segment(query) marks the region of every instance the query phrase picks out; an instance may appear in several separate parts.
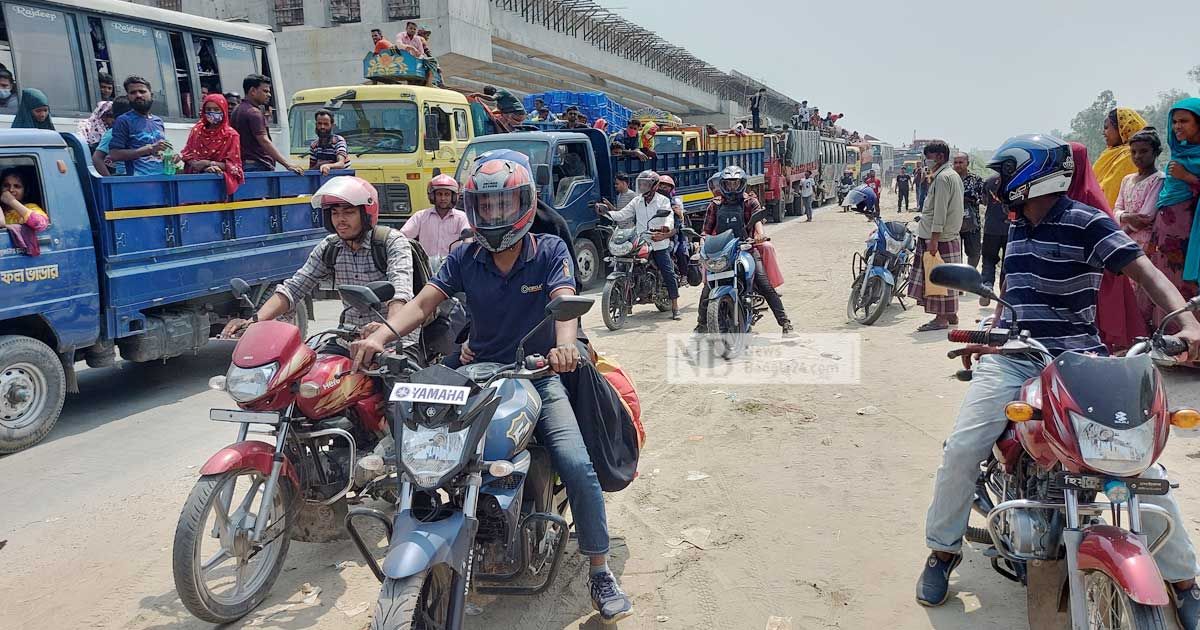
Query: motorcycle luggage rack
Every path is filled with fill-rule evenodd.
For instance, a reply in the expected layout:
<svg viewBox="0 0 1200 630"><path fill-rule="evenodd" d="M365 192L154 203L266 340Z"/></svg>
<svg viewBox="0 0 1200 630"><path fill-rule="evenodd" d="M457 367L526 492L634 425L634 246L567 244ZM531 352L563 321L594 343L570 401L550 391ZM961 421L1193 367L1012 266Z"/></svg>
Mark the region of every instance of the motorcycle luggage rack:
<svg viewBox="0 0 1200 630"><path fill-rule="evenodd" d="M1066 507L1065 503L1055 503L1021 499L1005 501L998 505L987 515L987 528L998 553L1006 559L1013 561L1025 562L1044 559L1035 556L1016 553L1005 545L999 531L999 517L1007 511L1026 509L1044 509L1065 511ZM1170 514L1167 510L1156 505L1148 504L1139 504L1140 512L1153 514L1163 519L1166 523L1166 528L1148 547L1151 554L1156 553L1167 541L1175 526ZM1077 510L1081 515L1101 516L1113 506L1109 503L1080 503Z"/></svg>
<svg viewBox="0 0 1200 630"><path fill-rule="evenodd" d="M475 574L473 577L476 583L474 590L481 594L530 596L540 595L552 584L562 562L570 536L570 529L565 519L559 515L546 513L534 513L529 515L522 521L518 540L520 541L517 565L521 569L510 574ZM537 586L515 586L503 585L483 586L478 583L482 581L499 582L510 582L524 573L528 561L524 539L525 530L538 521L545 521L549 524L561 527L562 531L551 557L550 569L544 581Z"/></svg>

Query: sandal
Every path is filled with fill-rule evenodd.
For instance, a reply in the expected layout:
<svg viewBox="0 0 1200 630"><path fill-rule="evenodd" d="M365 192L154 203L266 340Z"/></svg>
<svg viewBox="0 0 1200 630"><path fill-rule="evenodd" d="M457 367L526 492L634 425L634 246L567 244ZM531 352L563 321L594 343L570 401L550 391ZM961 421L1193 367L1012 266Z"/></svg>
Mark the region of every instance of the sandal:
<svg viewBox="0 0 1200 630"><path fill-rule="evenodd" d="M916 330L916 332L928 332L948 329L949 325L941 322L935 319L920 326Z"/></svg>

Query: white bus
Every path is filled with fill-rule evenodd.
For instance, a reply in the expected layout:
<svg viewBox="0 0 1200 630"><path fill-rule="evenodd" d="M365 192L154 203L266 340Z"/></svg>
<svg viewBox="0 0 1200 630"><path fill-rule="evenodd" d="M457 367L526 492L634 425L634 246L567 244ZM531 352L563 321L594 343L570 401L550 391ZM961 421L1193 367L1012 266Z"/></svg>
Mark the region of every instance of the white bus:
<svg viewBox="0 0 1200 630"><path fill-rule="evenodd" d="M242 80L251 73L271 76L274 99L281 99L271 120L271 137L285 148L288 140L286 106L273 33L265 26L226 22L115 0L32 0L0 3L0 63L15 76L14 97L0 105L0 126L11 126L20 88L37 88L46 94L57 130L75 132L78 121L89 116L101 99L98 80L102 72L114 79L114 96L124 95L123 79L136 74L153 83L154 113L163 119L169 139L178 151L183 148L188 132L198 119L202 93L242 93Z"/></svg>
<svg viewBox="0 0 1200 630"><path fill-rule="evenodd" d="M894 147L888 143L880 141L870 141L871 153L871 167L882 181L885 187L890 187L892 179L895 173L894 160Z"/></svg>

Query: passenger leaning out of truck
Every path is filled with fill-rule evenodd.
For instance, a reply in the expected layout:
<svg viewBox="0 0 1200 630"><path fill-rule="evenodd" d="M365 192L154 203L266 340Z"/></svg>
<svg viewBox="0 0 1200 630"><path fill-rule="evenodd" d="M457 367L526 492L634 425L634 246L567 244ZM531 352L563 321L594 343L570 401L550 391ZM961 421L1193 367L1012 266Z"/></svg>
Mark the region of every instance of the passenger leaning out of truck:
<svg viewBox="0 0 1200 630"><path fill-rule="evenodd" d="M257 320L272 320L293 311L296 304L311 295L324 279L332 279L335 288L344 284L364 285L383 280L390 282L395 290L394 297L387 305L387 313L394 314L413 297L413 257L409 242L400 231L376 225L379 215L379 200L375 188L365 180L351 176L339 176L329 180L312 195L311 202L314 208L320 208L326 230L332 233L313 249L305 263L292 278L282 282L275 292L257 312ZM364 335L369 333L375 320L369 312L361 312L348 306L342 316L342 323L363 328ZM248 321L235 318L228 322L222 333L222 338L232 338L240 334ZM419 333L415 331L404 338L403 348L415 347L419 339Z"/></svg>
<svg viewBox="0 0 1200 630"><path fill-rule="evenodd" d="M641 232L651 232L651 254L672 302L672 319L681 320L678 303L678 288L671 258L671 233L674 223L670 200L658 192L660 177L655 171L645 170L638 175L635 186L638 194L625 208L618 210L608 200L603 200L595 206L597 212L608 215L612 220L618 223L634 219L634 227ZM660 210L666 213L665 217L655 217Z"/></svg>
<svg viewBox="0 0 1200 630"><path fill-rule="evenodd" d="M761 207L756 197L747 191L747 175L739 166L728 166L720 174L719 192L707 209L702 232L703 237L713 236L731 229L740 239L752 236L758 242L766 241L761 222L755 225L754 235L745 234L751 218ZM759 248L755 247L751 251L755 259L754 287L764 298L785 334L789 334L794 330L784 308L781 298L770 281ZM703 286L699 304L699 315L696 333L707 332L707 303L709 295L709 287L707 281Z"/></svg>
<svg viewBox="0 0 1200 630"><path fill-rule="evenodd" d="M13 242L23 245L22 249L31 256L40 253L37 248L36 239L32 237L32 233L42 232L50 225L47 213L35 203L26 200L27 191L25 178L18 169L11 168L0 173L0 185L3 189L0 193L0 205L3 209L4 226L11 234Z"/></svg>
<svg viewBox="0 0 1200 630"><path fill-rule="evenodd" d="M466 213L455 208L459 195L459 184L451 175L441 174L432 179L427 187L427 194L432 206L418 212L408 219L400 229L401 233L409 239L417 241L431 259L447 257L452 244L459 240L463 231L471 229Z"/></svg>

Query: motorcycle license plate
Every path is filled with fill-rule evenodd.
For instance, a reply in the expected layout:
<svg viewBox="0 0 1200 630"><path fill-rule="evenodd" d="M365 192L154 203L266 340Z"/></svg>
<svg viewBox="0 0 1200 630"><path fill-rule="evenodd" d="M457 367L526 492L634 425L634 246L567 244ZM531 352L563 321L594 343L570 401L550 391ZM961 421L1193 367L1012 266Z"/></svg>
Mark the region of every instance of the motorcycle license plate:
<svg viewBox="0 0 1200 630"><path fill-rule="evenodd" d="M241 410L210 409L210 420L226 422L276 425L280 423L280 414L277 412L252 412Z"/></svg>
<svg viewBox="0 0 1200 630"><path fill-rule="evenodd" d="M1105 484L1109 478L1093 475L1082 475L1066 473L1060 473L1054 479L1053 488L1058 489L1072 489L1103 491ZM1123 482L1133 494L1144 495L1166 495L1170 488L1169 480L1161 479L1127 478L1117 480Z"/></svg>

